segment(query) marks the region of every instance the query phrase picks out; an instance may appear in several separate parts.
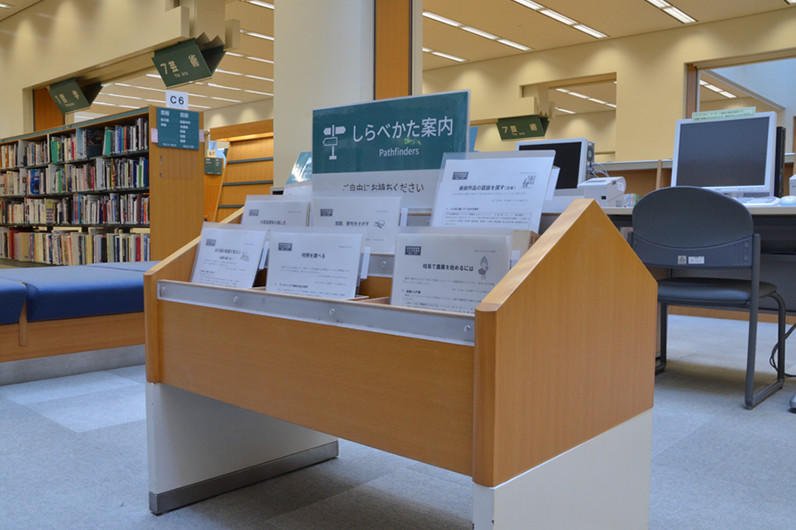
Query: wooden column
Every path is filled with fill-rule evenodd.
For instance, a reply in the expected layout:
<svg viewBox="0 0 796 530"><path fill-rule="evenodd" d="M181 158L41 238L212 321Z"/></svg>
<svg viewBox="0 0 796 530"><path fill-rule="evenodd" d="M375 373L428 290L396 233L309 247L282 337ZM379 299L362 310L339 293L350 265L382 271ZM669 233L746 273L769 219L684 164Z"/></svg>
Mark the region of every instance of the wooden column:
<svg viewBox="0 0 796 530"><path fill-rule="evenodd" d="M699 110L699 72L696 66L692 64L688 64L686 67L686 95L685 118L691 118L692 114Z"/></svg>
<svg viewBox="0 0 796 530"><path fill-rule="evenodd" d="M57 106L49 94L47 88L40 88L33 91L34 117L34 130L39 131L60 126L65 124L65 120L64 115Z"/></svg>
<svg viewBox="0 0 796 530"><path fill-rule="evenodd" d="M411 95L412 81L412 0L374 0L374 99L383 99Z"/></svg>

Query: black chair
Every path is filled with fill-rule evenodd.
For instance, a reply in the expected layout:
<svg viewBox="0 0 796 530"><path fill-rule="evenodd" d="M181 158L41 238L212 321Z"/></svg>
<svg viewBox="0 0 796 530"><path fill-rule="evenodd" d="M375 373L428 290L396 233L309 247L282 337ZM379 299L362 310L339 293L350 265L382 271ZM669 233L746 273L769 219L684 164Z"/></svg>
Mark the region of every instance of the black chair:
<svg viewBox="0 0 796 530"><path fill-rule="evenodd" d="M693 187L674 187L656 190L642 198L634 208L632 218L633 230L631 244L644 264L670 269L670 277L658 281L658 298L660 305L660 326L661 342L656 373L662 372L666 365L667 305L677 305L722 308L746 308L749 312L749 322L745 396L745 408L752 408L783 386L785 357L785 305L774 284L760 281L760 236L754 233L752 216L744 205L733 199L709 190ZM776 381L755 394L754 381L759 298L772 297L778 305L778 357ZM711 277L684 277L683 273L693 275L694 269L748 269L747 279L734 279ZM693 269L688 271L682 270L680 278L676 274L679 269ZM705 271L704 276L711 276L711 271Z"/></svg>

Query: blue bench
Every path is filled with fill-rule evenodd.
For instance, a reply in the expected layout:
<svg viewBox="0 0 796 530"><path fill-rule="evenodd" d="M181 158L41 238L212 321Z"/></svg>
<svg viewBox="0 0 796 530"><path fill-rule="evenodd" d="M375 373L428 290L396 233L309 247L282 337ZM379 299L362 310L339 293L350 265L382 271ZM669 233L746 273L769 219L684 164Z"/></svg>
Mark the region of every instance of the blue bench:
<svg viewBox="0 0 796 530"><path fill-rule="evenodd" d="M144 344L143 292L143 273L156 262L101 264L77 266L18 268L0 269L0 362Z"/></svg>

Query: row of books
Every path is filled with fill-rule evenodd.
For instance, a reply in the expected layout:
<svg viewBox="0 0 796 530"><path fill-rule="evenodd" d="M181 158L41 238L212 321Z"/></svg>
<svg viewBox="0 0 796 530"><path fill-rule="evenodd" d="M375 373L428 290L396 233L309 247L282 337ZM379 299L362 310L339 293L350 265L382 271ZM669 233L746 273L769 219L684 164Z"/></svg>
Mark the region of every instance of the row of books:
<svg viewBox="0 0 796 530"><path fill-rule="evenodd" d="M106 232L90 228L87 232L59 230L48 232L24 231L0 227L0 259L10 259L59 265L77 265L107 262L123 262L146 261L150 260L150 238L148 233L125 233L120 231Z"/></svg>
<svg viewBox="0 0 796 530"><path fill-rule="evenodd" d="M78 180L77 191L96 190L106 190L136 188L147 188L149 184L149 160L146 156L136 160L127 158L115 159L98 159L93 177L90 173L84 173L85 181ZM87 187L81 187L83 183Z"/></svg>
<svg viewBox="0 0 796 530"><path fill-rule="evenodd" d="M8 144L0 145L0 169L14 168L18 166L17 161L17 143Z"/></svg>
<svg viewBox="0 0 796 530"><path fill-rule="evenodd" d="M91 195L77 194L69 197L57 198L26 198L22 201L0 200L0 223L7 224L134 224L139 225L149 224L149 196L144 194L122 194L110 193L106 195Z"/></svg>
<svg viewBox="0 0 796 530"><path fill-rule="evenodd" d="M137 118L134 125L118 125L111 127L105 127L102 153L105 155L118 154L130 151L139 151L148 149L148 118L144 117Z"/></svg>
<svg viewBox="0 0 796 530"><path fill-rule="evenodd" d="M21 164L27 166L48 164L47 151L47 145L46 141L36 141L34 142L23 142L25 153L25 157Z"/></svg>
<svg viewBox="0 0 796 530"><path fill-rule="evenodd" d="M78 160L82 160L100 155L102 154L103 143L104 139L104 129L100 128L78 128L69 135L59 136L52 136L50 139L50 162L68 162Z"/></svg>
<svg viewBox="0 0 796 530"><path fill-rule="evenodd" d="M27 179L22 177L20 171L9 171L4 173L0 173L0 196L13 195L23 195L27 193Z"/></svg>
<svg viewBox="0 0 796 530"><path fill-rule="evenodd" d="M46 169L23 169L0 174L0 197L11 195L33 195L90 191L111 191L117 189L144 189L148 187L148 158L142 157L138 159L97 159L92 165L66 166L49 165Z"/></svg>

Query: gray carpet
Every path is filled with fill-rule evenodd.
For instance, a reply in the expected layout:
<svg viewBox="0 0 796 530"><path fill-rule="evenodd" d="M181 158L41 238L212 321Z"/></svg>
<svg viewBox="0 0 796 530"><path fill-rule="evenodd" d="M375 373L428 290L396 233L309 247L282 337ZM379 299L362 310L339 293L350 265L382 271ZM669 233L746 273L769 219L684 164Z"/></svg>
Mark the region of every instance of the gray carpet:
<svg viewBox="0 0 796 530"><path fill-rule="evenodd" d="M286 529L470 529L471 490L469 478L343 440L340 458L156 517L148 513L143 366L139 366L0 387L0 529L227 528ZM783 529L796 527L796 415L786 411L789 398L796 390L796 380L788 380L785 388L751 412L742 408L745 323L673 316L670 325L670 369L656 378L650 514L651 529ZM766 361L775 335L774 325L761 324L759 377L772 377ZM789 370L796 370L791 353Z"/></svg>

